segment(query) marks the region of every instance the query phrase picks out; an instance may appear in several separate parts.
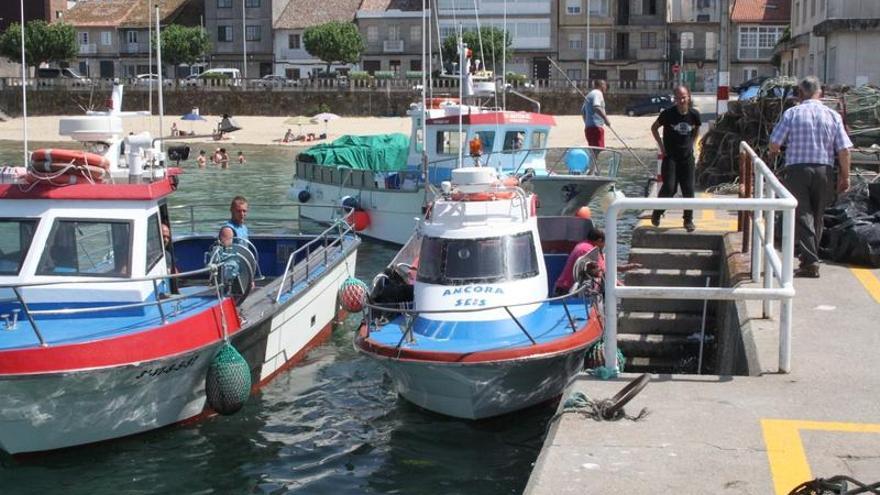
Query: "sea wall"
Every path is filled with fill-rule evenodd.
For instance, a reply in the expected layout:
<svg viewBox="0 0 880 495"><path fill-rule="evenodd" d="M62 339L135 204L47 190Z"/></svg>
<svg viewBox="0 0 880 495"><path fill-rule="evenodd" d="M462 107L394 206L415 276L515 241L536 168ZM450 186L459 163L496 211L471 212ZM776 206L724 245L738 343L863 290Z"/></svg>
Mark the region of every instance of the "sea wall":
<svg viewBox="0 0 880 495"><path fill-rule="evenodd" d="M353 91L341 89L326 91L277 90L201 89L170 89L164 92L164 110L166 114L177 115L189 112L191 108L198 107L202 114L260 115L273 116L312 115L327 111L344 116L404 116L412 103L420 97L416 92L372 90ZM28 115L78 115L89 109L104 110L111 93L109 89L79 89L69 90L53 88L27 92ZM527 95L541 103L541 112L559 115L579 114L582 97L572 90L541 90ZM0 109L12 117L21 115L22 101L20 88L6 87L0 91ZM126 88L123 106L123 110L143 110L148 108L147 91ZM605 95L609 113L622 113L625 106L640 96L631 94L611 94ZM507 95L507 108L511 110L534 110L534 105L514 95ZM153 93L153 111L158 112L158 96ZM489 106L495 106L494 99L484 102Z"/></svg>

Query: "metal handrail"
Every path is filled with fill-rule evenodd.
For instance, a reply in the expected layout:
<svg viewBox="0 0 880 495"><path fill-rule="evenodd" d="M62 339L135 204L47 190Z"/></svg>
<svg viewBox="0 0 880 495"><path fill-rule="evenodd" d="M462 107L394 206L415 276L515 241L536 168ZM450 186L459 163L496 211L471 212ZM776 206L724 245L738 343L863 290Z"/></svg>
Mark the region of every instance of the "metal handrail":
<svg viewBox="0 0 880 495"><path fill-rule="evenodd" d="M212 204L182 205L169 206L169 211L188 211L187 220L172 220L171 223L174 226L189 224L189 234L193 234L197 233L196 226L204 224L215 226L228 220L228 217L217 218L213 217L209 218L196 218L195 213L195 209L206 210L213 210L230 207L228 203ZM332 209L341 211L341 207L334 205L312 205L295 202L289 202L285 203L271 203L267 204L259 203L250 203L253 209L259 211L271 211L268 209L287 208L295 208L298 216L294 218L261 217L257 215L249 215L248 220L254 223L265 221L295 221L298 225L304 220L313 221L299 215L299 211L302 207Z"/></svg>
<svg viewBox="0 0 880 495"><path fill-rule="evenodd" d="M617 280L618 213L626 210L643 209L737 210L755 212L763 225L752 230L762 241L759 248L752 247L752 277L756 282L763 276L763 288L723 288L644 286L618 286L613 283L605 284L605 305L607 312L604 354L606 365L615 376L619 371L617 352L618 298L710 299L715 300L781 300L780 317L779 371L785 373L791 372L791 334L792 302L795 292L793 285L794 231L794 217L797 201L744 140L740 145L740 150L752 164L759 187L755 187L758 197L734 199L720 198L632 198L616 199L608 208L605 215L606 233L606 280ZM772 219L777 211L783 212L782 255L781 260L774 247L775 223ZM757 270L761 263L756 263L760 254L754 251L761 251L767 258L763 275ZM779 280L780 288L772 288L772 278Z"/></svg>
<svg viewBox="0 0 880 495"><path fill-rule="evenodd" d="M499 156L504 157L508 155L514 157L519 154L525 154L514 169L514 173L518 173L529 157L533 155L542 155L546 157L548 152L559 150L564 150L559 159L550 166L545 165L545 169L552 173L556 166L569 150L576 149L588 150L592 152L594 157L606 152L616 157L613 164L609 167L609 176L616 176L622 154L619 150L590 146L582 146L580 147L556 147L534 148L514 150L515 149L487 152L480 156L480 161L484 165L490 161L492 156ZM439 164L459 161L457 156L429 161L427 165L429 169L433 166L436 168ZM598 162L596 162L597 171L598 173Z"/></svg>
<svg viewBox="0 0 880 495"><path fill-rule="evenodd" d="M204 273L216 273L217 265L211 265L202 269L174 274L167 274L144 277L121 279L117 278L109 279L84 279L57 281L35 282L7 285L0 285L0 289L11 289L15 295L39 342L42 348L48 345L34 317L40 315L70 315L144 307L155 305L159 308L163 324L167 322L161 304L171 303L201 295L203 291L179 296L173 296L160 300L156 282L160 280L187 277ZM28 305L21 291L22 288L52 286L71 284L94 283L110 284L133 283L138 282L152 282L154 287L155 300L120 305L57 309L53 310L31 310Z"/></svg>
<svg viewBox="0 0 880 495"><path fill-rule="evenodd" d="M355 232L350 221L350 217L355 210L351 210L346 213L344 217L340 218L316 237L294 251L288 258L275 299L275 303L279 302L285 290L285 284L289 276L291 277L290 288L296 286L295 271L297 265L295 261L297 254L301 253L305 251L306 255L303 261L306 267L306 272L305 279L309 278L309 269L311 258L311 248L318 244L323 244L324 250L324 266L328 265L328 259L326 251L338 243L341 247L344 237ZM328 244L326 240L331 238L330 233L335 230L336 234Z"/></svg>

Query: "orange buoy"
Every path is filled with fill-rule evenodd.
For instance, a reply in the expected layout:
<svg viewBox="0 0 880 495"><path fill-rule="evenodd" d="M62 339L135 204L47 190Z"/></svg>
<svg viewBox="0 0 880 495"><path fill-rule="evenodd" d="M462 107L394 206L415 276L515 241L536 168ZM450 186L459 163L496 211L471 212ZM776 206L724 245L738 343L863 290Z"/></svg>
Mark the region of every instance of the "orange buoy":
<svg viewBox="0 0 880 495"><path fill-rule="evenodd" d="M516 177L507 177L502 180L502 185L506 187L518 187L519 185L519 179Z"/></svg>
<svg viewBox="0 0 880 495"><path fill-rule="evenodd" d="M369 215L366 211L360 210L355 210L348 216L348 220L349 224L353 227L355 231L359 232L365 230L370 224L370 219Z"/></svg>
<svg viewBox="0 0 880 495"><path fill-rule="evenodd" d="M76 150L56 149L38 149L33 152L31 156L32 165L36 168L40 169L38 163L45 162L59 164L86 165L109 169L110 165L109 160L105 157L99 154Z"/></svg>
<svg viewBox="0 0 880 495"><path fill-rule="evenodd" d="M587 206L583 206L577 210L575 216L579 218L586 219L591 219L591 211L589 207Z"/></svg>

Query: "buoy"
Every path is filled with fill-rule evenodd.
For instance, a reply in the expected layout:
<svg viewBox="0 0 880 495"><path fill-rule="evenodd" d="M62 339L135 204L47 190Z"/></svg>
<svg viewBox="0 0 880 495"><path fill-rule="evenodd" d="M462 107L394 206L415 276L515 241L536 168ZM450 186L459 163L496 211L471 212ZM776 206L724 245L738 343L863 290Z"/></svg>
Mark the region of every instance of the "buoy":
<svg viewBox="0 0 880 495"><path fill-rule="evenodd" d="M601 203L602 210L606 211L615 200L625 198L624 193L612 187L602 198Z"/></svg>
<svg viewBox="0 0 880 495"><path fill-rule="evenodd" d="M518 187L519 185L519 179L516 177L505 177L501 182L504 187Z"/></svg>
<svg viewBox="0 0 880 495"><path fill-rule="evenodd" d="M354 277L350 277L341 284L339 291L339 297L340 303L343 309L350 313L354 313L362 311L367 301L368 293L368 288L364 282Z"/></svg>
<svg viewBox="0 0 880 495"><path fill-rule="evenodd" d="M349 224L353 227L356 232L360 232L366 229L370 224L370 219L369 214L365 211L361 210L357 210L352 212L347 218Z"/></svg>
<svg viewBox="0 0 880 495"><path fill-rule="evenodd" d="M352 209L356 210L360 208L359 202L357 198L350 196L345 196L341 198L340 203L341 206L346 209Z"/></svg>
<svg viewBox="0 0 880 495"><path fill-rule="evenodd" d="M302 203L306 203L310 200L311 196L310 192L307 190L302 190L298 193L297 197L299 202Z"/></svg>
<svg viewBox="0 0 880 495"><path fill-rule="evenodd" d="M482 143L479 136L475 136L474 138L469 141L469 150L471 156L482 156Z"/></svg>
<svg viewBox="0 0 880 495"><path fill-rule="evenodd" d="M251 387L251 373L247 362L235 348L227 342L217 352L211 362L206 376L205 391L208 405L220 415L232 415L241 409L249 396Z"/></svg>
<svg viewBox="0 0 880 495"><path fill-rule="evenodd" d="M590 157L588 153L581 149L569 149L565 155L565 161L570 174L585 174L589 168L590 162Z"/></svg>
<svg viewBox="0 0 880 495"><path fill-rule="evenodd" d="M577 210L575 216L579 218L586 219L591 219L591 211L589 207L587 206L583 206Z"/></svg>

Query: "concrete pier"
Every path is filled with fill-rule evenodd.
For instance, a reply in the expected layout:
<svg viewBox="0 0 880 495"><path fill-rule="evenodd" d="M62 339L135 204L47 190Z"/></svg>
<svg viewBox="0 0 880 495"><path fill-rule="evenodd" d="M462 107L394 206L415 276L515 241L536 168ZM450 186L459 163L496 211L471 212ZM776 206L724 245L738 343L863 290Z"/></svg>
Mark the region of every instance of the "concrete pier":
<svg viewBox="0 0 880 495"><path fill-rule="evenodd" d="M525 492L534 495L588 494L725 493L785 495L803 481L843 474L868 484L880 481L880 301L880 269L866 269L825 263L819 279L795 279L791 374L778 374L778 319L762 319L760 301L748 301L745 332L754 342L762 374L758 376L653 375L650 384L624 408L632 416L647 407L650 415L638 421L598 422L577 412L561 412L553 422ZM638 374L625 374L607 382L585 374L577 378L565 397L578 390L594 400L610 398ZM697 218L698 229L718 226ZM667 213L679 228L680 217Z"/></svg>

